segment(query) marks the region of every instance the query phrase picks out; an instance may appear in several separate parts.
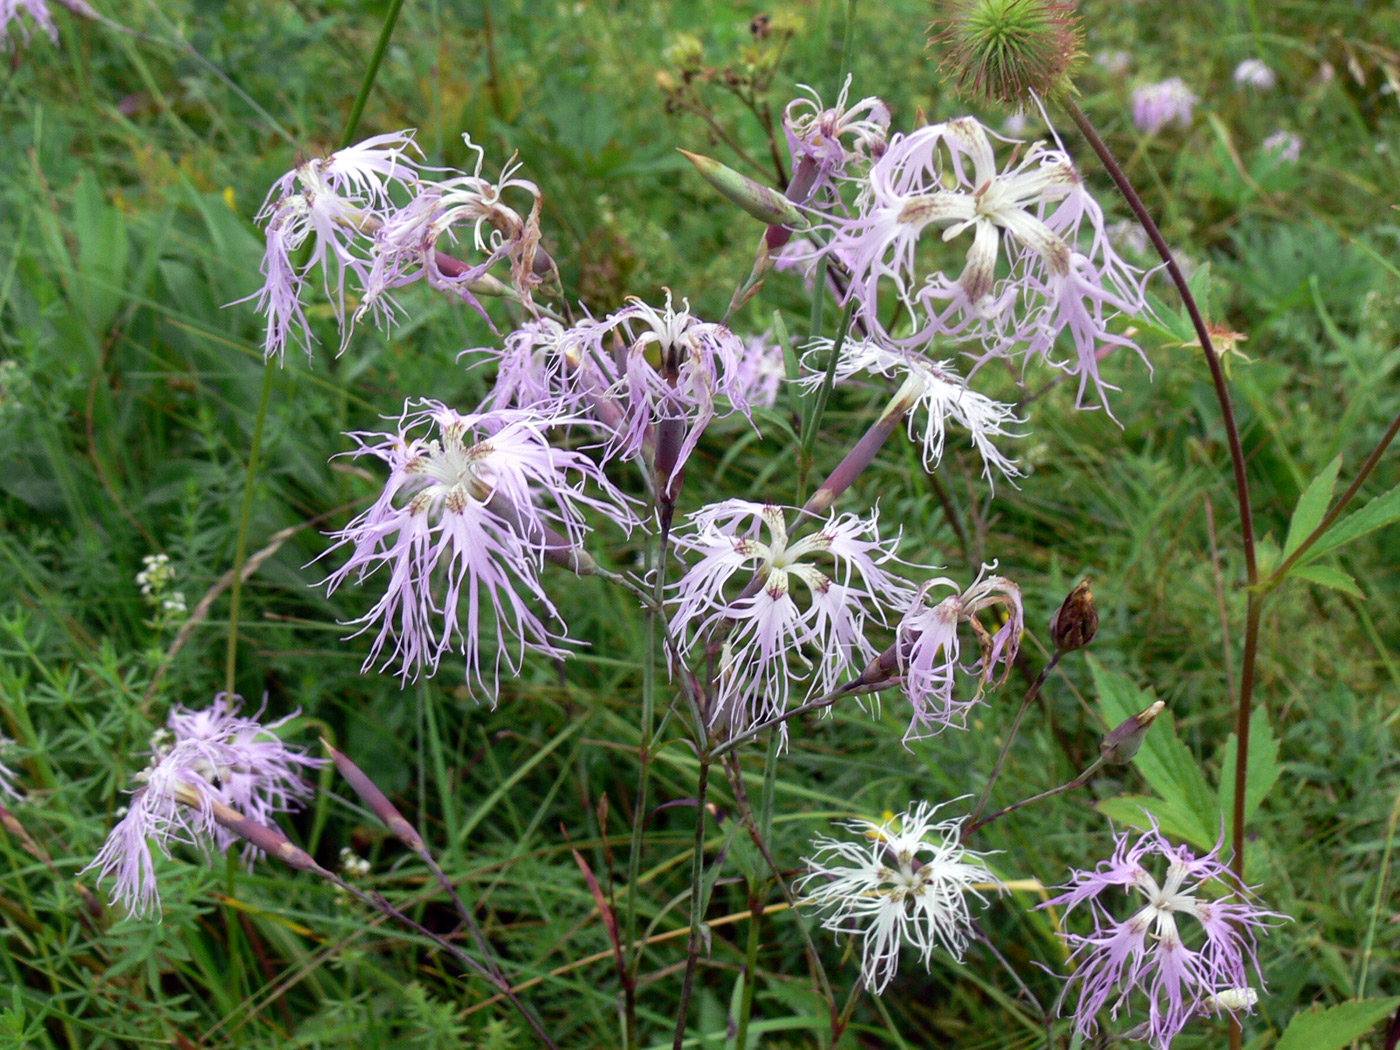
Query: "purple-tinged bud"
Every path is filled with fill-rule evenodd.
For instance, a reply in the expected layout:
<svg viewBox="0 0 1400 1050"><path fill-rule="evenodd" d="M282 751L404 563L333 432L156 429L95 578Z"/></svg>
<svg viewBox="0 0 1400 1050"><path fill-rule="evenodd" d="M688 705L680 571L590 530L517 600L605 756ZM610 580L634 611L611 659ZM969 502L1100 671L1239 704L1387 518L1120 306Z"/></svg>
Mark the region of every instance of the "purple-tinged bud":
<svg viewBox="0 0 1400 1050"><path fill-rule="evenodd" d="M260 823L207 794L205 800L216 823L271 856L298 870L310 871L319 874L329 874L305 851L295 845L277 829Z"/></svg>
<svg viewBox="0 0 1400 1050"><path fill-rule="evenodd" d="M1122 722L1103 738L1100 749L1103 761L1110 765L1124 765L1131 761L1139 750L1151 725L1166 705L1162 701L1156 701L1144 710Z"/></svg>
<svg viewBox="0 0 1400 1050"><path fill-rule="evenodd" d="M791 200L778 191L749 178L711 158L679 149L711 186L751 216L771 226L783 226L799 230L808 229L810 224Z"/></svg>
<svg viewBox="0 0 1400 1050"><path fill-rule="evenodd" d="M939 69L956 79L958 87L981 101L1018 107L1032 102L1032 94L1049 98L1072 91L1072 73L1082 57L1083 33L1076 16L1074 0L940 0L936 5L944 16L935 20L933 28L940 30L929 42L943 53Z"/></svg>
<svg viewBox="0 0 1400 1050"><path fill-rule="evenodd" d="M338 770L346 781L365 804L389 829L398 839L416 853L425 853L425 846L419 834L387 797L353 761L322 738L322 743L331 756Z"/></svg>
<svg viewBox="0 0 1400 1050"><path fill-rule="evenodd" d="M1092 578L1087 578L1070 592L1060 607L1052 616L1049 627L1050 636L1058 652L1069 653L1088 646L1096 633L1099 621L1091 590Z"/></svg>

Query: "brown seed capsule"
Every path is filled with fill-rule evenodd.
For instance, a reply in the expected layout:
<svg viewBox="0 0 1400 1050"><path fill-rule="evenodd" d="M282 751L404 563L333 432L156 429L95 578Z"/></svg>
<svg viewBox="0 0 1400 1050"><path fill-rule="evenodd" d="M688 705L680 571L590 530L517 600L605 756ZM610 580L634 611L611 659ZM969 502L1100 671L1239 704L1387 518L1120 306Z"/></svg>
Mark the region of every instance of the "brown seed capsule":
<svg viewBox="0 0 1400 1050"><path fill-rule="evenodd" d="M1139 713L1127 719L1105 736L1101 743L1101 756L1107 765L1126 765L1138 752L1152 723L1165 707L1164 701L1157 701Z"/></svg>
<svg viewBox="0 0 1400 1050"><path fill-rule="evenodd" d="M1073 589L1050 620L1049 630L1051 638L1059 653L1068 653L1088 646L1096 633L1099 622L1091 588L1092 578L1087 578Z"/></svg>

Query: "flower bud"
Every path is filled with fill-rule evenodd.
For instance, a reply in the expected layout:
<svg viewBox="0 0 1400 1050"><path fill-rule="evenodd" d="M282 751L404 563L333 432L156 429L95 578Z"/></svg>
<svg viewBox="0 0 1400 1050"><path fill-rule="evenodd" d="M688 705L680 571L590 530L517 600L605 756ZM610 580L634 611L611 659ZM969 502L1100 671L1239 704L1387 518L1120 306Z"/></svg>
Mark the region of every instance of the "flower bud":
<svg viewBox="0 0 1400 1050"><path fill-rule="evenodd" d="M1018 106L1030 103L1032 93L1046 98L1072 90L1071 75L1082 55L1082 31L1076 17L1074 0L940 0L937 6L946 13L933 24L941 30L930 42L942 51L941 70L956 79L958 87L984 102Z"/></svg>
<svg viewBox="0 0 1400 1050"><path fill-rule="evenodd" d="M1049 633L1057 651L1063 654L1087 647L1096 633L1099 621L1091 590L1092 578L1087 578L1072 590L1050 620Z"/></svg>
<svg viewBox="0 0 1400 1050"><path fill-rule="evenodd" d="M752 216L771 226L783 226L805 231L810 225L792 201L777 191L749 178L711 158L680 149L682 153L708 182L724 196Z"/></svg>
<svg viewBox="0 0 1400 1050"><path fill-rule="evenodd" d="M1124 765L1131 761L1140 748L1152 723L1165 707L1164 701L1156 701L1144 710L1124 721L1103 738L1100 749L1103 761L1110 765Z"/></svg>

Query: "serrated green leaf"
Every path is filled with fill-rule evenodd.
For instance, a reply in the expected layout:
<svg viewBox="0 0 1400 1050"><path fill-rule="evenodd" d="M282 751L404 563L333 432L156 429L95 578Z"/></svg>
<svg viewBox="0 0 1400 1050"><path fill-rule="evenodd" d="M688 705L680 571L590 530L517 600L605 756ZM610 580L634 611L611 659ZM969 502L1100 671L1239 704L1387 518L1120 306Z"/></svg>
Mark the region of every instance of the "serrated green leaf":
<svg viewBox="0 0 1400 1050"><path fill-rule="evenodd" d="M1246 825L1282 772L1278 760L1279 742L1272 732L1266 709L1259 707L1251 713L1245 792L1245 819ZM1219 795L1221 812L1229 817L1233 812L1236 768L1236 734L1232 732L1227 738L1224 749Z"/></svg>
<svg viewBox="0 0 1400 1050"><path fill-rule="evenodd" d="M1203 836L1199 819L1192 811L1174 802L1143 795L1125 795L1095 803L1096 810L1117 823L1144 830L1151 829L1153 817L1162 832L1207 850L1215 846L1219 837L1218 829L1209 836Z"/></svg>
<svg viewBox="0 0 1400 1050"><path fill-rule="evenodd" d="M1400 485L1372 500L1359 510L1339 522L1329 529L1305 555L1305 560L1310 561L1367 533L1400 519Z"/></svg>
<svg viewBox="0 0 1400 1050"><path fill-rule="evenodd" d="M1292 567L1287 575L1291 578L1300 578L1324 586L1339 590L1364 600L1366 596L1351 576L1343 571L1327 566L1312 564Z"/></svg>
<svg viewBox="0 0 1400 1050"><path fill-rule="evenodd" d="M1330 504L1337 476L1341 465L1342 458L1339 453L1310 483L1297 502L1289 527L1283 550L1285 557L1293 552L1297 547L1322 521Z"/></svg>
<svg viewBox="0 0 1400 1050"><path fill-rule="evenodd" d="M1216 793L1211 790L1191 753L1176 735L1173 716L1165 710L1155 721L1133 763L1156 793L1169 804L1177 824L1176 833L1196 844L1212 845L1218 840L1221 820ZM1128 679L1104 668L1096 658L1088 656L1105 724L1110 729L1150 705L1155 700L1152 695L1139 689Z"/></svg>
<svg viewBox="0 0 1400 1050"><path fill-rule="evenodd" d="M1209 315L1211 311L1210 296L1211 274L1211 264L1207 262L1197 267L1187 281L1187 285L1198 305Z"/></svg>
<svg viewBox="0 0 1400 1050"><path fill-rule="evenodd" d="M1376 1023L1396 1010L1400 1003L1400 995L1390 998L1347 1002L1325 1009L1314 1008L1295 1014L1278 1042L1276 1050L1339 1050L1374 1027Z"/></svg>

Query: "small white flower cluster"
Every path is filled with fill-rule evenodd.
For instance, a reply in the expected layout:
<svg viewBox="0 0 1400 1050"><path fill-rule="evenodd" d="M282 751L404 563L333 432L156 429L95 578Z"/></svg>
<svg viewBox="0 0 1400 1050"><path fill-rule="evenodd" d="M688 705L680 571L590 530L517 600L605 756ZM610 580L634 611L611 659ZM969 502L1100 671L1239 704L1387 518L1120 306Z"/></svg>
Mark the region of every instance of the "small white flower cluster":
<svg viewBox="0 0 1400 1050"><path fill-rule="evenodd" d="M176 579L176 571L165 553L144 556L142 560L144 568L136 577L140 592L151 605L165 614L184 617L188 611L185 597L182 591L167 590Z"/></svg>
<svg viewBox="0 0 1400 1050"><path fill-rule="evenodd" d="M342 847L339 853L339 866L342 873L349 878L357 879L366 877L372 869L369 861L355 853L353 849L348 847Z"/></svg>

